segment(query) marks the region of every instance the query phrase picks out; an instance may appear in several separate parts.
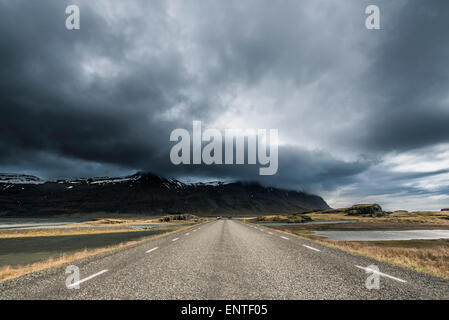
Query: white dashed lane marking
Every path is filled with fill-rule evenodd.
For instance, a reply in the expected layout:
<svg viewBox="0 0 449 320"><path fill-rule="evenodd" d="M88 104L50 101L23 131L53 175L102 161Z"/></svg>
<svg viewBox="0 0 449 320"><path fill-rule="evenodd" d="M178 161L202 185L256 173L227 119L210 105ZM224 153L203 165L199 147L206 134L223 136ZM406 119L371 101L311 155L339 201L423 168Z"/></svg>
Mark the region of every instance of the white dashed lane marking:
<svg viewBox="0 0 449 320"><path fill-rule="evenodd" d="M381 276L386 277L399 282L405 283L408 282L404 280L375 270L356 265L357 268L370 272L375 273ZM302 245L306 248L317 252L321 252L322 251L318 249L307 245ZM287 240L289 240L290 239L284 236L280 236L280 238ZM263 231L265 230L260 229L256 226L254 226L252 227L258 230ZM268 234L273 235L273 233L272 232L268 232Z"/></svg>
<svg viewBox="0 0 449 320"><path fill-rule="evenodd" d="M318 251L316 252L321 252L321 250L317 249L307 245L302 245L305 247L311 250Z"/></svg>
<svg viewBox="0 0 449 320"><path fill-rule="evenodd" d="M158 247L156 247L151 249L147 251L145 252L148 253L149 253L154 251L158 249Z"/></svg>
<svg viewBox="0 0 449 320"><path fill-rule="evenodd" d="M175 238L171 240L173 241L173 242L178 240L180 238Z"/></svg>
<svg viewBox="0 0 449 320"><path fill-rule="evenodd" d="M106 269L99 272L88 277L73 283L73 284L68 285L67 288L69 288L69 289L77 286L82 283L100 275L108 271L107 269Z"/></svg>
<svg viewBox="0 0 449 320"><path fill-rule="evenodd" d="M366 271L367 272L369 272L377 274L381 276L383 276L394 280L400 282L405 283L408 282L404 280L399 278L394 277L384 273L378 271L373 269L367 268L361 266L355 265L356 267Z"/></svg>

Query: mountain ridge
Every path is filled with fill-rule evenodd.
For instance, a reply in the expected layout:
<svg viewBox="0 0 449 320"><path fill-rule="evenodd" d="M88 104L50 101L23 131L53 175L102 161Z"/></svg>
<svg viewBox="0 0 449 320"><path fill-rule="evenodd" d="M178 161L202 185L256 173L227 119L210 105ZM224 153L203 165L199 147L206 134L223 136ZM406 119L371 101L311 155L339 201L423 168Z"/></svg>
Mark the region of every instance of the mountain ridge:
<svg viewBox="0 0 449 320"><path fill-rule="evenodd" d="M230 215L279 214L330 208L321 197L303 192L263 186L255 182L237 182L185 183L175 179L168 179L149 173L140 172L126 177L106 177L45 181L39 178L27 175L24 179L9 174L9 180L1 180L4 174L0 174L0 216L53 216L63 214L86 213L128 213L158 215L177 213L190 213L202 216Z"/></svg>

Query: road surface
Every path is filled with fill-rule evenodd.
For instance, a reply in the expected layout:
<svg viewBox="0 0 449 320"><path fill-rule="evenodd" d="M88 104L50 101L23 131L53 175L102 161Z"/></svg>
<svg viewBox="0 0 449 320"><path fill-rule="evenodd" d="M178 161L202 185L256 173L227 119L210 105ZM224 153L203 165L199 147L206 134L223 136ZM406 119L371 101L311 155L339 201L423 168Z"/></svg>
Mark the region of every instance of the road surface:
<svg viewBox="0 0 449 320"><path fill-rule="evenodd" d="M356 256L297 237L239 221L223 219L206 223L131 247L116 251L103 256L89 258L76 263L80 270L80 282L71 285L79 285L79 289L66 288L66 275L63 269L32 274L0 284L0 299L214 299L449 299L449 281ZM367 289L364 282L372 273L368 267L373 264L379 267L380 289Z"/></svg>

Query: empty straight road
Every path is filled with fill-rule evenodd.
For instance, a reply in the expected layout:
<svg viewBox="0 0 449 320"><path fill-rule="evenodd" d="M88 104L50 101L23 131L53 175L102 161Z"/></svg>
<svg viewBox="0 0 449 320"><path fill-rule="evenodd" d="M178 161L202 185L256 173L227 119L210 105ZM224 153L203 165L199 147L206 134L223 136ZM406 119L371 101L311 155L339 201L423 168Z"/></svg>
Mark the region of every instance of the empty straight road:
<svg viewBox="0 0 449 320"><path fill-rule="evenodd" d="M128 248L97 257L93 257L76 263L81 272L79 289L68 289L65 284L67 275L63 269L32 274L0 284L0 299L229 299L449 299L449 281L356 256L290 235L233 220L218 220L200 225ZM367 290L364 282L372 273L367 273L365 268L374 264L379 267L380 289Z"/></svg>

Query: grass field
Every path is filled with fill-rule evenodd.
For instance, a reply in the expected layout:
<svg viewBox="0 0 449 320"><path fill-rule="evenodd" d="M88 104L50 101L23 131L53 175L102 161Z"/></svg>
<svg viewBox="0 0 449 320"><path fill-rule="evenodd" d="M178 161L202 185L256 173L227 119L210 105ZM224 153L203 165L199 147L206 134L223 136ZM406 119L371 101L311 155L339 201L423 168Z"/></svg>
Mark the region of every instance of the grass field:
<svg viewBox="0 0 449 320"><path fill-rule="evenodd" d="M427 273L444 278L449 279L449 239L433 240L374 241L333 241L313 235L314 231L351 231L374 230L429 230L442 229L449 230L449 212L411 212L399 211L382 217L360 216L349 216L338 210L323 212L307 213L308 217L315 221L344 220L355 220L355 223L341 224L297 224L268 227L290 233L316 241L325 245L341 249L351 253L368 257L385 262ZM268 222L272 216L268 216L264 219Z"/></svg>
<svg viewBox="0 0 449 320"><path fill-rule="evenodd" d="M0 267L7 266L16 267L22 265L26 265L40 261L43 261L52 258L56 258L64 254L68 255L80 251L87 249L95 249L117 245L119 243L139 240L145 237L161 234L173 230L172 228L159 229L147 231L103 233L56 236L32 237L12 238L0 239Z"/></svg>
<svg viewBox="0 0 449 320"><path fill-rule="evenodd" d="M109 219L97 219L92 221L80 223L75 227L62 228L6 229L0 230L0 281L20 276L29 273L52 267L59 267L72 261L103 253L139 243L146 240L189 227L198 221L190 221L163 223L159 223L154 219ZM149 224L158 226L149 230L134 230L129 227L136 224Z"/></svg>

